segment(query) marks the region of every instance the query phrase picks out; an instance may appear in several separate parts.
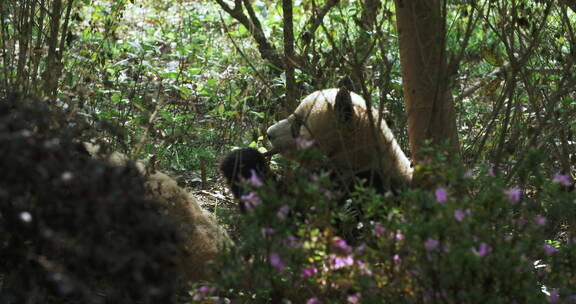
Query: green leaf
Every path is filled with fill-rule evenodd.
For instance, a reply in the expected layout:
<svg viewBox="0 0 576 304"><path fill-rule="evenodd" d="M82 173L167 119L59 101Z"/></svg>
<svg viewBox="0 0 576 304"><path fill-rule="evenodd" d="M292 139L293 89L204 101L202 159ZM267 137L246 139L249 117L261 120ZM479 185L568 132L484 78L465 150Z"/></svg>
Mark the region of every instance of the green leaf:
<svg viewBox="0 0 576 304"><path fill-rule="evenodd" d="M220 104L217 108L217 114L219 115L223 115L225 111L225 107L224 104Z"/></svg>
<svg viewBox="0 0 576 304"><path fill-rule="evenodd" d="M177 72L164 72L166 73L162 73L162 77L164 78L171 79L177 79L179 77L179 73Z"/></svg>
<svg viewBox="0 0 576 304"><path fill-rule="evenodd" d="M111 101L114 103L119 103L121 101L122 97L120 93L114 93L111 97Z"/></svg>
<svg viewBox="0 0 576 304"><path fill-rule="evenodd" d="M200 75L202 73L202 69L198 68L190 68L188 74L191 76Z"/></svg>
<svg viewBox="0 0 576 304"><path fill-rule="evenodd" d="M501 66L503 61L501 57L494 49L482 48L481 51L481 55L484 60L490 64L497 67Z"/></svg>

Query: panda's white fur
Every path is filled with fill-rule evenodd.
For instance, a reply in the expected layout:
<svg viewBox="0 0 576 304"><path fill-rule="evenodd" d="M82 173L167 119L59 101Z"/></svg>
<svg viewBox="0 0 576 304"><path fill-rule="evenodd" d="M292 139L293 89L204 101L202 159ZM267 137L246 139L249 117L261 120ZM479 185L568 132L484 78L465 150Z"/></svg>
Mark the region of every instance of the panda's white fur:
<svg viewBox="0 0 576 304"><path fill-rule="evenodd" d="M365 100L359 95L344 89L331 88L313 92L303 99L295 111L285 119L280 121L268 128L267 135L274 149L286 156L299 147L299 141L305 142L312 141L314 147L327 156L333 168L343 174L350 176L360 171L369 170L375 170L380 173L385 180L386 187L409 184L412 179L412 170L409 160L401 149L384 120L378 115L378 111L372 109L374 123L370 122Z"/></svg>

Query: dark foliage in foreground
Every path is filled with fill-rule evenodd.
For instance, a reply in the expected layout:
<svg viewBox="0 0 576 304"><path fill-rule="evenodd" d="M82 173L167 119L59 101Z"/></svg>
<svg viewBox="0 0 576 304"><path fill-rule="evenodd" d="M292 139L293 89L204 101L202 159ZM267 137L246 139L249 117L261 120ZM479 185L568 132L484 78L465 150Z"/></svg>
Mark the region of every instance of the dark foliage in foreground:
<svg viewBox="0 0 576 304"><path fill-rule="evenodd" d="M179 275L172 257L177 253L180 238L173 226L162 218L154 203L144 199L144 180L134 166L114 167L102 161L92 159L75 139L84 128L65 122L61 115L51 114L43 104L14 96L0 102L0 257L0 303L110 303L167 303L174 302L177 292Z"/></svg>

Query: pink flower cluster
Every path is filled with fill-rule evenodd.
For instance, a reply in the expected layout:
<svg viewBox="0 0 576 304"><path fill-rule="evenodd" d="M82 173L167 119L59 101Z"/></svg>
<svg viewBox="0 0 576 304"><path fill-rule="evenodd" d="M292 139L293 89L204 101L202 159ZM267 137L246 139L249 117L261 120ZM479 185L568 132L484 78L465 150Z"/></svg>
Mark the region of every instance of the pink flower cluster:
<svg viewBox="0 0 576 304"><path fill-rule="evenodd" d="M563 186L568 187L572 185L572 183L569 175L566 174L556 173L553 178L553 182L559 183Z"/></svg>
<svg viewBox="0 0 576 304"><path fill-rule="evenodd" d="M201 301L203 299L208 295L211 293L215 292L217 289L218 288L211 286L203 285L199 287L193 298L193 300L197 301Z"/></svg>
<svg viewBox="0 0 576 304"><path fill-rule="evenodd" d="M275 268L277 271L282 272L285 268L285 266L282 261L278 253L272 252L269 256L269 262L273 268Z"/></svg>
<svg viewBox="0 0 576 304"><path fill-rule="evenodd" d="M447 200L448 195L446 189L441 187L437 189L436 188L435 193L436 201L441 204L444 204Z"/></svg>
<svg viewBox="0 0 576 304"><path fill-rule="evenodd" d="M354 265L354 259L352 255L343 256L339 256L334 254L330 254L329 257L329 269L335 270Z"/></svg>
<svg viewBox="0 0 576 304"><path fill-rule="evenodd" d="M504 193L508 201L515 203L519 202L521 197L522 192L520 189L516 188L510 188L512 189L505 190Z"/></svg>
<svg viewBox="0 0 576 304"><path fill-rule="evenodd" d="M478 249L474 248L471 250L479 257L483 257L487 255L491 250L491 249L486 243L482 242L479 246Z"/></svg>
<svg viewBox="0 0 576 304"><path fill-rule="evenodd" d="M432 251L436 249L439 245L439 241L435 239L429 238L427 238L424 245L426 250L428 251Z"/></svg>
<svg viewBox="0 0 576 304"><path fill-rule="evenodd" d="M277 213L277 217L281 220L287 219L286 218L288 214L290 209L288 205L284 205L280 207Z"/></svg>
<svg viewBox="0 0 576 304"><path fill-rule="evenodd" d="M246 179L240 177L240 180L244 183L250 186L257 188L263 186L263 182L261 180L255 170L251 169L253 170L250 170L251 175L250 178Z"/></svg>
<svg viewBox="0 0 576 304"><path fill-rule="evenodd" d="M454 211L454 217L457 221L461 222L464 218L466 215L470 215L471 214L471 210L470 209L462 210L458 209Z"/></svg>
<svg viewBox="0 0 576 304"><path fill-rule="evenodd" d="M251 192L246 195L242 195L240 198L241 202L243 203L246 210L249 210L261 204L263 202L262 201L258 195L254 192Z"/></svg>

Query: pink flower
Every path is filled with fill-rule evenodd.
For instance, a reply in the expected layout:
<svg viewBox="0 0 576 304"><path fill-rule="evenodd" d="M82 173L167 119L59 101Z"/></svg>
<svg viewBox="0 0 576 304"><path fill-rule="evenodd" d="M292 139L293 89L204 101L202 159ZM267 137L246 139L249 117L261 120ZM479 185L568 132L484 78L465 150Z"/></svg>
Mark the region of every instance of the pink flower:
<svg viewBox="0 0 576 304"><path fill-rule="evenodd" d="M351 253L352 252L352 248L347 244L345 240L341 239L337 239L334 243L333 245L343 254L347 255Z"/></svg>
<svg viewBox="0 0 576 304"><path fill-rule="evenodd" d="M441 204L445 203L447 200L447 191L443 188L439 188L435 190L435 193L436 201Z"/></svg>
<svg viewBox="0 0 576 304"><path fill-rule="evenodd" d="M495 175L494 169L493 168L489 168L487 174L489 176L494 177Z"/></svg>
<svg viewBox="0 0 576 304"><path fill-rule="evenodd" d="M264 237L268 236L273 235L275 231L274 229L269 227L266 227L261 229L261 232Z"/></svg>
<svg viewBox="0 0 576 304"><path fill-rule="evenodd" d="M293 235L289 235L287 238L283 243L285 247L300 248L303 246L302 242L298 242L294 236Z"/></svg>
<svg viewBox="0 0 576 304"><path fill-rule="evenodd" d="M363 275L371 276L372 274L372 272L362 261L358 260L356 262L357 265L360 269L361 271L359 272Z"/></svg>
<svg viewBox="0 0 576 304"><path fill-rule="evenodd" d="M454 218L458 221L462 221L466 213L465 212L465 211L458 209L454 211Z"/></svg>
<svg viewBox="0 0 576 304"><path fill-rule="evenodd" d="M559 301L559 291L558 289L554 289L550 291L550 295L549 295L548 299L550 303L558 303Z"/></svg>
<svg viewBox="0 0 576 304"><path fill-rule="evenodd" d="M314 297L309 299L306 302L306 304L320 304L323 302L316 297Z"/></svg>
<svg viewBox="0 0 576 304"><path fill-rule="evenodd" d="M354 260L352 256L353 255L350 255L343 257L338 256L334 254L332 254L329 256L331 264L331 269L335 269L334 270L342 268L353 265L354 264Z"/></svg>
<svg viewBox="0 0 576 304"><path fill-rule="evenodd" d="M254 169L251 169L250 171L251 175L249 179L241 180L246 184L257 188L262 186L263 184L261 180L258 176L258 175Z"/></svg>
<svg viewBox="0 0 576 304"><path fill-rule="evenodd" d="M544 226L546 224L547 220L546 218L540 215L537 215L534 219L535 223L539 226Z"/></svg>
<svg viewBox="0 0 576 304"><path fill-rule="evenodd" d="M439 244L439 241L431 238L428 238L425 242L424 246L427 251L431 251L437 248Z"/></svg>
<svg viewBox="0 0 576 304"><path fill-rule="evenodd" d="M377 236L380 236L384 234L386 230L387 229L378 223L377 222L374 226L374 229Z"/></svg>
<svg viewBox="0 0 576 304"><path fill-rule="evenodd" d="M393 256L393 260L394 264L399 265L400 265L402 261L401 257L397 254L396 254Z"/></svg>
<svg viewBox="0 0 576 304"><path fill-rule="evenodd" d="M284 270L285 266L282 262L280 257L278 253L274 253L274 252L270 254L269 259L270 264L278 271L281 272Z"/></svg>
<svg viewBox="0 0 576 304"><path fill-rule="evenodd" d="M404 238L404 236L400 230L396 230L395 239L398 241L402 241Z"/></svg>
<svg viewBox="0 0 576 304"><path fill-rule="evenodd" d="M201 301L206 296L210 293L216 291L216 287L204 285L203 285L198 288L198 292L194 295L193 299L196 301Z"/></svg>
<svg viewBox="0 0 576 304"><path fill-rule="evenodd" d="M240 198L240 199L244 204L246 210L250 210L252 208L261 204L262 202L258 195L254 192L251 192L246 195L242 195Z"/></svg>
<svg viewBox="0 0 576 304"><path fill-rule="evenodd" d="M523 218L519 218L517 221L517 225L520 226L522 226L526 224L526 220Z"/></svg>
<svg viewBox="0 0 576 304"><path fill-rule="evenodd" d="M353 295L351 295L347 297L347 302L350 303L359 303L361 298L361 294L360 293L356 293Z"/></svg>
<svg viewBox="0 0 576 304"><path fill-rule="evenodd" d="M490 252L490 248L486 243L482 242L479 246L478 250L477 250L474 248L472 249L475 254L480 257L484 257L485 256Z"/></svg>
<svg viewBox="0 0 576 304"><path fill-rule="evenodd" d="M471 169L469 169L464 173L463 178L465 179L469 179L473 177L473 170Z"/></svg>
<svg viewBox="0 0 576 304"><path fill-rule="evenodd" d="M318 273L318 269L315 267L310 267L302 269L302 275L307 278L312 276L317 273Z"/></svg>
<svg viewBox="0 0 576 304"><path fill-rule="evenodd" d="M211 286L203 285L204 286L200 286L198 290L201 293L205 294L210 292L214 292L216 289L216 288Z"/></svg>
<svg viewBox="0 0 576 304"><path fill-rule="evenodd" d="M280 220L284 220L287 216L289 211L289 207L288 205L284 205L280 207L278 213L277 211L277 216Z"/></svg>
<svg viewBox="0 0 576 304"><path fill-rule="evenodd" d="M360 254L364 252L366 248L366 244L364 243L360 244L357 248L356 246L355 252Z"/></svg>
<svg viewBox="0 0 576 304"><path fill-rule="evenodd" d="M569 175L565 175L560 173L557 173L554 175L553 182L561 183L560 184L567 187L571 186L572 182L571 184L570 176Z"/></svg>
<svg viewBox="0 0 576 304"><path fill-rule="evenodd" d="M548 244L545 244L543 247L545 254L549 256L550 255L551 255L557 251L557 247L556 249L555 247Z"/></svg>
<svg viewBox="0 0 576 304"><path fill-rule="evenodd" d="M507 200L513 203L516 203L520 201L521 194L521 190L517 188L510 188L512 189L505 190L504 193L506 196Z"/></svg>
<svg viewBox="0 0 576 304"><path fill-rule="evenodd" d="M300 138L296 138L296 145L297 149L302 150L308 149L314 145L314 140L308 140L298 137Z"/></svg>

